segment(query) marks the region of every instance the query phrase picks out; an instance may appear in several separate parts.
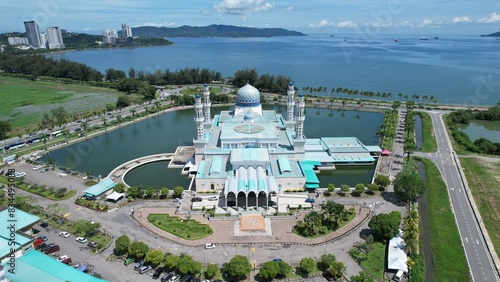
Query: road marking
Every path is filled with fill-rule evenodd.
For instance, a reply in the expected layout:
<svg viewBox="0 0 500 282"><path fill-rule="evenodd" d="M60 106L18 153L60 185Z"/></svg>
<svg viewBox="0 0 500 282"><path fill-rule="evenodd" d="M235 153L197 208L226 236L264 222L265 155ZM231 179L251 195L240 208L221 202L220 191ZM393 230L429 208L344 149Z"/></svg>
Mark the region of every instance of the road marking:
<svg viewBox="0 0 500 282"><path fill-rule="evenodd" d="M478 240L476 238L476 243L479 244Z"/></svg>
<svg viewBox="0 0 500 282"><path fill-rule="evenodd" d="M465 237L466 242L468 243L468 239L469 238Z"/></svg>

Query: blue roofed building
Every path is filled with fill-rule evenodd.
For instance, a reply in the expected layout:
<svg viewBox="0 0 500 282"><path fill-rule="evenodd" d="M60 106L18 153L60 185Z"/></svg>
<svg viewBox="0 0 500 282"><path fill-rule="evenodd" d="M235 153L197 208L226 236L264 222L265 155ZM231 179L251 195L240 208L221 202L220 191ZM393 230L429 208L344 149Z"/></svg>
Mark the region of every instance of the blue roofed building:
<svg viewBox="0 0 500 282"><path fill-rule="evenodd" d="M195 95L195 114L196 134L193 140L195 150L194 159L197 170L193 187L196 191L217 192L224 196L226 205L232 201L238 206L267 206L271 196L279 196L280 191L290 189L319 188L320 183L316 174L323 169L335 169L335 165L373 164L376 160L373 155L380 152L379 146L365 146L356 137L324 137L317 139L307 139L304 134L305 106L304 97L300 93L296 99L294 86L291 82L287 91L287 112L285 116L273 110L263 110L260 101L260 92L254 87L248 84L236 91L236 104L233 110L222 111L212 119L210 115L211 104L209 86L205 83L202 95Z"/></svg>
<svg viewBox="0 0 500 282"><path fill-rule="evenodd" d="M3 264L8 262L11 257L19 257L33 249L34 234L32 229L33 225L40 221L39 217L25 212L19 209L9 210L10 209L5 209L0 212L0 222L2 222L2 226L0 229L0 263Z"/></svg>
<svg viewBox="0 0 500 282"><path fill-rule="evenodd" d="M94 198L102 196L104 194L112 189L117 183L116 183L112 180L109 178L105 178L98 183L94 185L83 191L84 195L85 196L89 198Z"/></svg>

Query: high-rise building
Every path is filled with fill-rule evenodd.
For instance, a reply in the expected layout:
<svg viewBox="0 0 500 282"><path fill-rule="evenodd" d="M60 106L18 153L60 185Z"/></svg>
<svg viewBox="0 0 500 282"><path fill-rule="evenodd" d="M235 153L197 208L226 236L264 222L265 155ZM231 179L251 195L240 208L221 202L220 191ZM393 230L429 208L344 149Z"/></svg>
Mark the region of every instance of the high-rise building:
<svg viewBox="0 0 500 282"><path fill-rule="evenodd" d="M39 48L47 48L47 34L45 33L40 33L40 36L42 44Z"/></svg>
<svg viewBox="0 0 500 282"><path fill-rule="evenodd" d="M35 49L40 48L45 48L44 43L42 40L39 28L38 23L34 21L25 21L24 23L27 35L28 41L30 46Z"/></svg>
<svg viewBox="0 0 500 282"><path fill-rule="evenodd" d="M105 30L103 33L103 44L114 44L116 43L116 39L118 36L116 31L114 30Z"/></svg>
<svg viewBox="0 0 500 282"><path fill-rule="evenodd" d="M127 39L127 38L131 38L132 36L132 32L131 27L127 24L123 24L121 25L122 27L122 38Z"/></svg>
<svg viewBox="0 0 500 282"><path fill-rule="evenodd" d="M47 30L47 40L48 44L47 44L49 49L58 49L65 48L63 41L61 30L59 27L48 27Z"/></svg>
<svg viewBox="0 0 500 282"><path fill-rule="evenodd" d="M29 45L28 38L26 37L8 37L8 43L11 45Z"/></svg>

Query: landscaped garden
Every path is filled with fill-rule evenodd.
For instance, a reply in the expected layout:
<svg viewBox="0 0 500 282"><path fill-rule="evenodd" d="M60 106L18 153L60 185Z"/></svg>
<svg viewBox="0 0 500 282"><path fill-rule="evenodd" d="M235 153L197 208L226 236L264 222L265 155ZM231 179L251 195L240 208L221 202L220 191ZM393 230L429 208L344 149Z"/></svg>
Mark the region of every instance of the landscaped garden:
<svg viewBox="0 0 500 282"><path fill-rule="evenodd" d="M293 229L293 232L298 235L308 238L314 238L321 237L337 230L355 218L356 214L353 207L349 210L345 209L344 205L339 204L332 201L328 201L322 205L322 212L320 213L312 211L305 215L304 220L297 222Z"/></svg>
<svg viewBox="0 0 500 282"><path fill-rule="evenodd" d="M49 199L54 200L63 200L68 199L72 197L76 194L76 190L69 190L69 192L67 188L59 188L57 189L53 187L47 187L44 185L32 184L28 184L23 182L23 178L18 178L15 183L16 187L25 191L42 196ZM9 184L7 176L0 176L0 183Z"/></svg>
<svg viewBox="0 0 500 282"><path fill-rule="evenodd" d="M171 216L167 214L149 214L147 220L157 227L172 234L184 239L189 240L195 240L207 237L213 233L212 228L206 224L202 224L198 221L187 218L183 218Z"/></svg>

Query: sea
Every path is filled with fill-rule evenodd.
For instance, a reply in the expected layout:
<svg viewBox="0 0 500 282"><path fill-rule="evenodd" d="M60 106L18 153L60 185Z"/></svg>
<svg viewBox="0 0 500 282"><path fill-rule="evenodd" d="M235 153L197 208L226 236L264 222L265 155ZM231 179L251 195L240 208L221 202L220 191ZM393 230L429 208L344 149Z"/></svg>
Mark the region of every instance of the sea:
<svg viewBox="0 0 500 282"><path fill-rule="evenodd" d="M255 68L259 74L284 75L291 78L299 90L309 87L327 87L329 91L315 94L330 96L330 89L341 87L355 90L391 93L393 99L404 99L405 94L411 98L415 93L419 98L416 102L423 102L423 96L436 98L440 104L448 104L474 107L493 105L500 101L500 40L493 38L476 35L443 35L424 38L419 35L386 35L346 34L342 35L326 34L316 34L296 37L244 38L168 38L174 45L133 48L117 48L97 49L49 54L46 56L58 59L66 59L87 64L104 73L106 69L111 68L127 71L132 67L138 70L153 72L160 70L175 70L189 67L207 68L221 73L223 77L230 77L238 70ZM403 98L398 97L400 92Z"/></svg>

